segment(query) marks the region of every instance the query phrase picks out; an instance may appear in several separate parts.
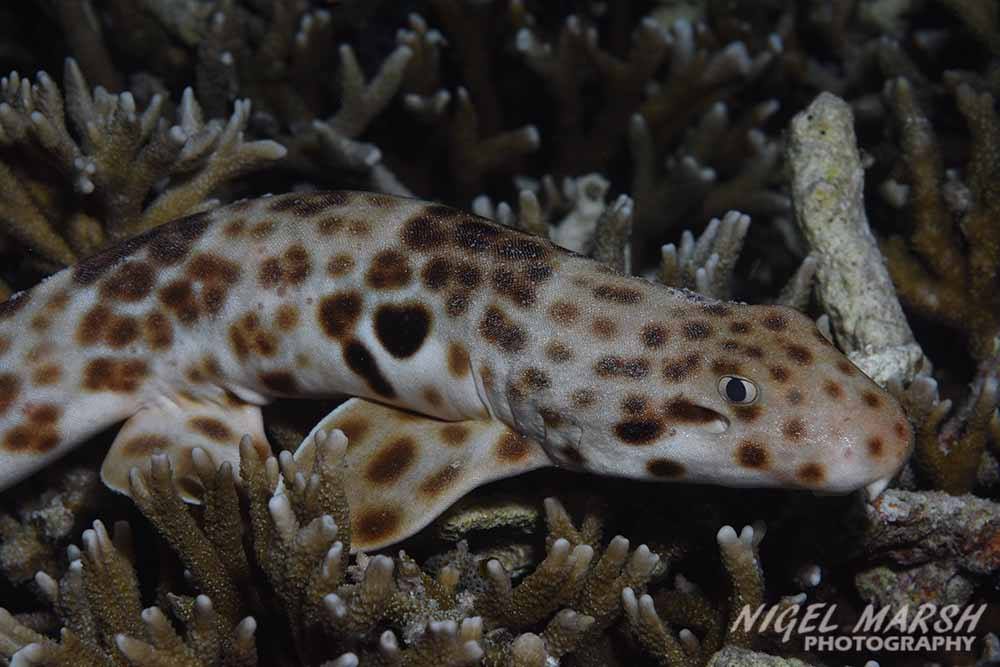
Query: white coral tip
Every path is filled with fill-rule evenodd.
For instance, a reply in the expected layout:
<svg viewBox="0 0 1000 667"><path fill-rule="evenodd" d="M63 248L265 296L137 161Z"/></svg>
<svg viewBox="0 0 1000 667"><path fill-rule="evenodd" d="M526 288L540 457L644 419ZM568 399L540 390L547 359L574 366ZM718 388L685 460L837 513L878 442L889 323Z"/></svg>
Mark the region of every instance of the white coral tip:
<svg viewBox="0 0 1000 667"><path fill-rule="evenodd" d="M658 621L659 618L655 608L655 604L653 598L648 594L643 594L639 599L639 613L648 621Z"/></svg>
<svg viewBox="0 0 1000 667"><path fill-rule="evenodd" d="M627 587L622 590L622 603L627 615L629 616L630 621L634 622L637 620L638 602L634 591L631 587Z"/></svg>
<svg viewBox="0 0 1000 667"><path fill-rule="evenodd" d="M736 543L739 539L735 530L732 526L726 525L717 532L717 541L720 546L730 546Z"/></svg>
<svg viewBox="0 0 1000 667"><path fill-rule="evenodd" d="M45 663L46 653L43 643L31 643L18 650L11 658L10 663L10 667L35 667Z"/></svg>
<svg viewBox="0 0 1000 667"><path fill-rule="evenodd" d="M236 639L239 641L245 641L250 639L255 634L257 627L257 623L254 617L248 616L241 621L235 630Z"/></svg>
<svg viewBox="0 0 1000 667"><path fill-rule="evenodd" d="M462 620L460 632L461 636L468 638L476 638L481 637L483 628L483 621L482 617L476 616L474 617L468 617Z"/></svg>
<svg viewBox="0 0 1000 667"><path fill-rule="evenodd" d="M701 645L696 635L691 630L684 628L679 631L678 637L681 643L689 655L698 655L701 650Z"/></svg>
<svg viewBox="0 0 1000 667"><path fill-rule="evenodd" d="M621 535L616 535L610 542L606 551L616 558L623 558L626 554L630 546L630 543L628 539Z"/></svg>
<svg viewBox="0 0 1000 667"><path fill-rule="evenodd" d="M34 575L34 581L38 587L50 602L54 602L58 599L59 589L58 582L44 571L40 570Z"/></svg>
<svg viewBox="0 0 1000 667"><path fill-rule="evenodd" d="M348 610L346 605L343 599L335 593L327 594L323 599L324 605L334 618L339 620L346 617Z"/></svg>
<svg viewBox="0 0 1000 667"><path fill-rule="evenodd" d="M200 614L210 614L213 610L213 606L210 598L207 595L201 594L196 597L194 605L194 612Z"/></svg>
<svg viewBox="0 0 1000 667"><path fill-rule="evenodd" d="M385 656L395 656L399 651L399 647L398 640L395 635L391 630L386 630L381 635L379 639L379 649Z"/></svg>
<svg viewBox="0 0 1000 667"><path fill-rule="evenodd" d="M461 652L463 660L467 662L472 662L476 663L484 657L485 653L478 641L474 640L470 640L463 643Z"/></svg>
<svg viewBox="0 0 1000 667"><path fill-rule="evenodd" d="M570 542L564 538L559 538L552 544L550 556L560 560L564 559L569 555L571 548Z"/></svg>
<svg viewBox="0 0 1000 667"><path fill-rule="evenodd" d="M539 129L534 125L528 125L523 129L524 135L528 141L529 144L534 148L538 148L541 143L541 138Z"/></svg>
<svg viewBox="0 0 1000 667"><path fill-rule="evenodd" d="M131 121L132 119L133 121L136 108L134 98L131 92L126 91L119 95L119 103Z"/></svg>

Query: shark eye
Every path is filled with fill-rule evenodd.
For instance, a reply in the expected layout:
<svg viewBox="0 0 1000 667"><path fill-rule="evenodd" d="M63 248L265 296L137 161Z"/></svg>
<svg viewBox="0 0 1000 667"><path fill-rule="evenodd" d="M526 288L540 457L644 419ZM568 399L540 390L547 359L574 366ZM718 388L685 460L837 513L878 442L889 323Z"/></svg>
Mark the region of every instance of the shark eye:
<svg viewBox="0 0 1000 667"><path fill-rule="evenodd" d="M752 404L756 399L758 394L757 386L752 382L744 378L733 376L723 376L719 381L718 388L721 395L724 399L731 403L742 405Z"/></svg>

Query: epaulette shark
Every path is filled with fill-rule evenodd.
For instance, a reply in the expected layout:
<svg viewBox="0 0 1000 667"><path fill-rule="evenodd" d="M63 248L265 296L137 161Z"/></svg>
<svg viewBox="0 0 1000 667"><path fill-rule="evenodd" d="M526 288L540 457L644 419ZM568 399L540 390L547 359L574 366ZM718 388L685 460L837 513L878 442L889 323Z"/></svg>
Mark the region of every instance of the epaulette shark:
<svg viewBox="0 0 1000 667"><path fill-rule="evenodd" d="M276 398L347 397L316 429L347 434L345 483L355 549L375 549L414 534L469 490L487 482L551 465L611 476L746 486L794 487L837 492L883 488L911 451L912 430L897 401L870 380L827 340L808 317L787 307L722 303L625 275L540 239L446 206L364 192L331 192L250 199L166 224L91 257L0 305L0 488L9 487L114 423L124 422L102 465L102 480L114 490L129 493L128 473L159 451L169 455L180 493L193 502L199 494L190 453L200 447L217 463L239 460L239 439L247 434L261 453L269 454L260 407ZM310 436L296 456L309 456Z"/></svg>

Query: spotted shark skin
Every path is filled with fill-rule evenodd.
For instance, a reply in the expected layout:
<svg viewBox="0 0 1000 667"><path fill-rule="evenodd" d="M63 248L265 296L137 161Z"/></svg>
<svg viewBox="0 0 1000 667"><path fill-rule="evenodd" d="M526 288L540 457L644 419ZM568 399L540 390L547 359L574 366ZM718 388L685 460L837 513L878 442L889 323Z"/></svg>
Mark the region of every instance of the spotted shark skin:
<svg viewBox="0 0 1000 667"><path fill-rule="evenodd" d="M731 486L777 486L841 492L885 484L909 455L912 431L899 405L830 344L810 319L789 308L717 302L634 278L541 240L446 206L362 192L332 192L251 199L166 224L71 267L0 305L0 490L54 461L100 430L125 421L101 471L107 485L128 493L128 470L159 450L169 453L183 494L197 500L190 449L201 446L215 462L238 460L239 436L248 433L261 453L268 452L259 407L278 397L353 397L319 425L347 433L348 493L358 548L377 548L411 535L465 492L487 481L550 465L627 478L705 482Z"/></svg>

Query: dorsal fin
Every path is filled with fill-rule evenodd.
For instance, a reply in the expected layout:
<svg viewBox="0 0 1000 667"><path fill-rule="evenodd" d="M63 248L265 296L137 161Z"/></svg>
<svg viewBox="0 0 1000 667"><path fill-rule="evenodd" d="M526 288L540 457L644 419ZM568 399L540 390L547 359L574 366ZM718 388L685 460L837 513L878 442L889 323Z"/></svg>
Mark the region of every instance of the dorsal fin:
<svg viewBox="0 0 1000 667"><path fill-rule="evenodd" d="M314 439L317 432L340 430L348 437L344 483L352 518L352 549L364 551L377 549L415 534L467 492L490 481L512 476L552 464L539 444L516 433L499 421L475 421L447 422L357 398L347 401L324 418L307 437L295 454L296 461L310 467L314 453Z"/></svg>
<svg viewBox="0 0 1000 667"><path fill-rule="evenodd" d="M152 455L158 452L166 454L170 459L178 492L185 501L200 503L200 483L194 471L191 452L196 448L202 448L216 468L226 461L232 462L235 469L239 470L239 443L242 436L249 435L262 455L266 456L271 453L264 432L260 408L228 397L225 404L182 397L176 397L142 409L125 422L105 458L101 471L102 481L111 489L130 495L129 470L135 466L146 468Z"/></svg>

